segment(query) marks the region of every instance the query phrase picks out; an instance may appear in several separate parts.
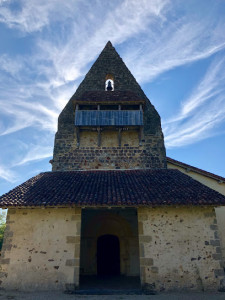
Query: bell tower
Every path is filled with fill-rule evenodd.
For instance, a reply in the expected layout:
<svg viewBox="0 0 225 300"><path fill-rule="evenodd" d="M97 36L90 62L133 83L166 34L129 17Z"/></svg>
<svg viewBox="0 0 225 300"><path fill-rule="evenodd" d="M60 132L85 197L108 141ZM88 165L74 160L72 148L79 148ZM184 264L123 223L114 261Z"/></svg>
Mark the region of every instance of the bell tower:
<svg viewBox="0 0 225 300"><path fill-rule="evenodd" d="M157 169L166 168L166 156L160 118L157 112L110 42L108 42L96 61L91 68L61 113L58 120L58 130L55 137L54 153L52 163L52 170L56 171L108 169Z"/></svg>

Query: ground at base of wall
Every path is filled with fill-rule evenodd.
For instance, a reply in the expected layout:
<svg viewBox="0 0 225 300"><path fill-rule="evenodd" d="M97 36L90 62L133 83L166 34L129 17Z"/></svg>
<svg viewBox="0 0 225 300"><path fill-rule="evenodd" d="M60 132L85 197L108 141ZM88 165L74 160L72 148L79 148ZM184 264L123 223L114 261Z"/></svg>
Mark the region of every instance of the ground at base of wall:
<svg viewBox="0 0 225 300"><path fill-rule="evenodd" d="M215 300L225 300L225 293L191 293L193 292L187 293L163 293L155 295L96 295L89 296L83 295L69 295L62 292L57 291L33 292L28 292L8 291L0 290L0 300L6 299L17 300L46 300L44 299L53 300L62 300L79 299L96 300L100 299L105 300L147 300L151 299L160 300Z"/></svg>

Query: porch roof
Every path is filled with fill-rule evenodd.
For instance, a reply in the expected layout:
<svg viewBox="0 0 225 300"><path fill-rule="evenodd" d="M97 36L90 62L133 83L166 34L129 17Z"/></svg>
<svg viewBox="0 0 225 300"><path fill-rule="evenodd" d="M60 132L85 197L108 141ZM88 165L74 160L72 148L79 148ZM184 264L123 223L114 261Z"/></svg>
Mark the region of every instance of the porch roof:
<svg viewBox="0 0 225 300"><path fill-rule="evenodd" d="M53 206L69 206L73 205L80 206L149 206L172 205L213 205L211 206L225 205L225 197L221 194L211 189L177 170L169 169L160 169L158 170L129 170L99 171L80 171L48 172L42 173L32 178L0 197L0 207Z"/></svg>

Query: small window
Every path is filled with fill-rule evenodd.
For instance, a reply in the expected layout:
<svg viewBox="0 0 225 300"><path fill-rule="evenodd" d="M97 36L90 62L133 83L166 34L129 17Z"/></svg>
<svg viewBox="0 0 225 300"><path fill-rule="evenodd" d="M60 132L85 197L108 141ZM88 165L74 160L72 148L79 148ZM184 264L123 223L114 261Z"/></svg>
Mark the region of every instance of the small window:
<svg viewBox="0 0 225 300"><path fill-rule="evenodd" d="M114 91L114 80L113 75L109 74L107 74L106 77L105 86L105 90L108 91Z"/></svg>

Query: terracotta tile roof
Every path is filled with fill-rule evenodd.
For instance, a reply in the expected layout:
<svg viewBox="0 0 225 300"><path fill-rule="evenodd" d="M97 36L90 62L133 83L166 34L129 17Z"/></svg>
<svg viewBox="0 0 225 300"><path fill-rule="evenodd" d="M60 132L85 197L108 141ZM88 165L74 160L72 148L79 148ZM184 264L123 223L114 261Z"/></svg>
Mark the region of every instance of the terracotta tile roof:
<svg viewBox="0 0 225 300"><path fill-rule="evenodd" d="M168 162L175 165L182 167L190 171L196 172L198 173L214 179L225 183L225 178L223 177L201 169L179 161L171 158L169 157L167 157L167 162Z"/></svg>
<svg viewBox="0 0 225 300"><path fill-rule="evenodd" d="M134 102L143 103L146 101L145 100L141 98L136 94L134 92L128 91L106 91L102 90L104 91L90 91L84 92L80 98L75 98L75 102L79 103L83 102L92 103L105 103L109 102L118 103L127 102L125 103Z"/></svg>
<svg viewBox="0 0 225 300"><path fill-rule="evenodd" d="M124 171L120 170L116 171L84 171L50 172L42 173L34 177L7 193L0 197L0 207L25 206L68 206L72 205L85 206L115 206L143 206L151 205L155 206L162 205L225 205L225 197L219 193L211 189L179 171L171 169L161 169L159 170L130 170Z"/></svg>

